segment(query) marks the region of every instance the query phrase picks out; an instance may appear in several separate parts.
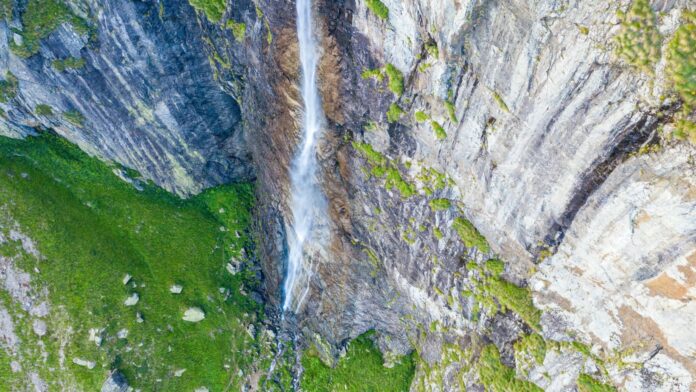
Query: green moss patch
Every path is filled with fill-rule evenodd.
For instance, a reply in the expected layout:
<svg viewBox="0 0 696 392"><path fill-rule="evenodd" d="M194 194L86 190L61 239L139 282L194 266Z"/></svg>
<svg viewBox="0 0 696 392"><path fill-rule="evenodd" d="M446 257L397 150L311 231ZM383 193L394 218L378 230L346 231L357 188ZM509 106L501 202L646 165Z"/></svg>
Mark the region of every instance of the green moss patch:
<svg viewBox="0 0 696 392"><path fill-rule="evenodd" d="M352 145L357 150L367 159L370 164L378 166L385 166L388 162L387 158L382 154L374 149L370 144L357 142L353 142Z"/></svg>
<svg viewBox="0 0 696 392"><path fill-rule="evenodd" d="M630 64L637 67L646 72L652 73L654 65L659 61L662 38L657 28L657 19L655 13L651 8L648 0L634 0L627 11L617 13L621 23L621 30L615 37L617 55L622 58Z"/></svg>
<svg viewBox="0 0 696 392"><path fill-rule="evenodd" d="M79 34L88 34L90 30L89 26L86 21L74 14L66 4L60 0L30 0L27 4L26 9L21 17L23 28L21 33L23 40L22 45L16 45L14 41L10 41L10 47L13 52L19 56L25 58L38 53L39 49L40 40L46 37L63 23L69 23Z"/></svg>
<svg viewBox="0 0 696 392"><path fill-rule="evenodd" d="M417 194L415 186L411 183L405 180L401 175L398 169L392 166L386 169L386 176L385 189L394 189L398 190L402 198L408 198Z"/></svg>
<svg viewBox="0 0 696 392"><path fill-rule="evenodd" d="M80 127L84 126L85 118L79 111L75 110L70 110L62 113L63 117L66 121L67 121L76 126Z"/></svg>
<svg viewBox="0 0 696 392"><path fill-rule="evenodd" d="M493 276L496 277L500 276L505 270L505 266L504 262L498 259L490 259L485 262L485 270Z"/></svg>
<svg viewBox="0 0 696 392"><path fill-rule="evenodd" d="M0 0L0 18L7 20L9 20L12 18L13 6L13 0Z"/></svg>
<svg viewBox="0 0 696 392"><path fill-rule="evenodd" d="M686 117L696 108L696 11L688 11L684 10L682 16L682 24L667 44L666 53L666 72L674 89L678 94L684 105L681 113L677 115L674 134L676 138L689 140L692 144L696 144L696 124Z"/></svg>
<svg viewBox="0 0 696 392"><path fill-rule="evenodd" d="M59 59L53 60L52 64L53 68L60 72L62 72L68 69L80 69L84 67L86 63L83 58L70 57L65 59Z"/></svg>
<svg viewBox="0 0 696 392"><path fill-rule="evenodd" d="M451 206L451 204L450 200L446 199L434 199L429 201L430 208L435 211L448 210Z"/></svg>
<svg viewBox="0 0 696 392"><path fill-rule="evenodd" d="M6 103L16 97L18 90L19 83L17 78L8 70L6 74L4 80L0 80L0 103Z"/></svg>
<svg viewBox="0 0 696 392"><path fill-rule="evenodd" d="M53 110L51 106L49 105L44 104L40 104L35 106L35 114L39 116L49 116L53 115Z"/></svg>
<svg viewBox="0 0 696 392"><path fill-rule="evenodd" d="M361 75L362 79L374 79L381 83L383 81L385 76L384 72L382 68L378 68L374 69L364 69Z"/></svg>
<svg viewBox="0 0 696 392"><path fill-rule="evenodd" d="M389 88L397 97L402 95L404 91L404 77L401 71L392 64L386 64L385 71L387 76L389 80L388 85Z"/></svg>
<svg viewBox="0 0 696 392"><path fill-rule="evenodd" d="M458 217L453 222L452 227L457 233L461 240L467 248L475 248L484 253L488 253L490 250L488 243L484 236L479 232L471 222L462 217Z"/></svg>
<svg viewBox="0 0 696 392"><path fill-rule="evenodd" d="M405 112L404 111L398 104L394 103L392 103L389 108L386 114L387 116L387 121L390 123L398 122L402 116Z"/></svg>
<svg viewBox="0 0 696 392"><path fill-rule="evenodd" d="M503 310L510 309L520 316L529 326L538 331L540 327L541 311L535 307L532 300L531 291L527 288L522 288L517 286L498 277L493 277L487 281L487 288L490 294L495 297Z"/></svg>
<svg viewBox="0 0 696 392"><path fill-rule="evenodd" d="M610 385L608 385L596 380L588 374L583 373L578 377L577 382L578 392L616 392L616 388Z"/></svg>
<svg viewBox="0 0 696 392"><path fill-rule="evenodd" d="M501 110L505 112L509 112L509 108L499 93L495 91L491 91L494 99Z"/></svg>
<svg viewBox="0 0 696 392"><path fill-rule="evenodd" d="M543 363L547 349L545 340L538 334L533 333L531 334L522 336L514 345L514 350L515 360L517 367L526 370Z"/></svg>
<svg viewBox="0 0 696 392"><path fill-rule="evenodd" d="M369 10L382 20L388 20L389 12L388 8L382 1L378 0L366 0L366 4Z"/></svg>
<svg viewBox="0 0 696 392"><path fill-rule="evenodd" d="M385 179L385 189L398 190L402 198L408 198L417 194L416 186L411 182L404 178L395 164L390 161L382 154L374 150L372 146L366 143L353 142L353 146L368 162L371 167L368 173L376 177Z"/></svg>
<svg viewBox="0 0 696 392"><path fill-rule="evenodd" d="M508 392L512 391L519 392L541 392L544 390L529 381L520 380L515 377L515 371L501 363L499 351L495 345L491 344L484 347L480 355L478 363L478 368L479 378L486 391L495 392Z"/></svg>
<svg viewBox="0 0 696 392"><path fill-rule="evenodd" d="M218 23L221 19L226 9L226 0L189 0L190 5L194 7L198 11L202 11L206 16L208 20L212 23Z"/></svg>
<svg viewBox="0 0 696 392"><path fill-rule="evenodd" d="M245 40L246 28L246 24L241 22L237 22L233 20L228 20L226 27L231 30L234 36L236 41L240 43Z"/></svg>
<svg viewBox="0 0 696 392"><path fill-rule="evenodd" d="M247 334L247 327L262 317L262 307L248 296L258 283L254 274L245 270L233 275L226 271L225 264L231 259L241 259L245 249L251 249L248 230L254 197L251 184L239 184L215 188L189 200L182 200L148 183L139 191L114 175L113 168L87 155L61 138L49 135L19 140L0 138L0 206L35 242L44 259L23 258L22 269L32 273L33 284L48 289L52 309L46 341L49 356L40 369L57 369L43 374L51 389L62 390L56 379L73 379L77 390L98 390L111 369L120 369L134 388L191 391L204 385L211 390L240 390L239 372L248 373L260 349L257 340ZM204 310L205 319L197 324L182 321L183 312L192 305ZM72 358L83 358L98 363L92 370L71 364ZM90 327L100 329L103 340L99 346L88 340ZM58 353L61 338L65 341L66 369L60 370ZM134 294L140 296L136 306L124 306L125 299ZM171 294L170 286L180 284L184 289L179 295ZM120 330L128 330L127 337L116 338ZM179 369L187 369L179 378L173 374ZM124 284L126 273L132 278Z"/></svg>
<svg viewBox="0 0 696 392"><path fill-rule="evenodd" d="M447 112L450 119L453 123L457 123L458 121L456 114L456 109L453 103L448 100L447 99L444 103Z"/></svg>
<svg viewBox="0 0 696 392"><path fill-rule="evenodd" d="M416 111L414 115L414 119L418 122L420 123L428 121L430 118L425 112L421 111Z"/></svg>
<svg viewBox="0 0 696 392"><path fill-rule="evenodd" d="M437 140L441 140L446 139L447 135L446 131L444 129L441 125L441 124L436 121L432 120L434 121L431 121L431 126L435 134Z"/></svg>
<svg viewBox="0 0 696 392"><path fill-rule="evenodd" d="M346 355L339 360L335 368L330 368L323 363L315 349L309 349L302 355L302 363L304 370L301 381L302 390L310 392L350 391L361 392L404 392L409 390L415 369L413 355L405 356L397 359L393 367L386 368L381 354L370 339L369 334L365 334L350 342L346 350Z"/></svg>
<svg viewBox="0 0 696 392"><path fill-rule="evenodd" d="M434 58L436 61L439 57L439 50L436 42L432 41L425 44L425 48L430 57Z"/></svg>
<svg viewBox="0 0 696 392"><path fill-rule="evenodd" d="M682 15L683 24L677 30L667 46L667 73L671 80L674 87L685 104L691 109L696 108L696 11L684 11Z"/></svg>

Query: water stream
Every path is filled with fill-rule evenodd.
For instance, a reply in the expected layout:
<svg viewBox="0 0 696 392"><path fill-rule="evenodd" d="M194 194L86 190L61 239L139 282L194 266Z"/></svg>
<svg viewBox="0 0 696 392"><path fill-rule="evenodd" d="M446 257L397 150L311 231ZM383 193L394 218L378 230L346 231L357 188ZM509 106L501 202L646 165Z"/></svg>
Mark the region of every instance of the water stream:
<svg viewBox="0 0 696 392"><path fill-rule="evenodd" d="M325 216L325 202L316 178L317 167L316 144L321 134L324 118L317 82L317 70L319 58L319 51L314 32L314 24L312 18L312 0L296 0L297 16L297 29L300 53L301 71L301 91L304 108L302 119L302 139L293 161L290 172L292 192L290 205L293 217L293 221L287 232L289 253L287 263L287 270L283 290L284 295L283 312L289 311L298 312L309 290L309 283L312 273L312 266L305 254L305 245L311 240L312 230L318 217Z"/></svg>

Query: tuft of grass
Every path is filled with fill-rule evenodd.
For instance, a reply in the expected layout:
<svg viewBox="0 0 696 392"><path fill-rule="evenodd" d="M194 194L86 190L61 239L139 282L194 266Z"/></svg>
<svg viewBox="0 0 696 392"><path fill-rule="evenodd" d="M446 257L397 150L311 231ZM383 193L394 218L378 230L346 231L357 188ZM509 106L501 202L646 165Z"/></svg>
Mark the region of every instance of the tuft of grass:
<svg viewBox="0 0 696 392"><path fill-rule="evenodd" d="M364 69L361 75L362 79L370 79L370 78L374 79L379 82L383 82L385 76L384 72L382 68L371 69Z"/></svg>
<svg viewBox="0 0 696 392"><path fill-rule="evenodd" d="M21 57L26 58L38 53L40 41L51 33L63 23L68 23L72 26L74 30L80 34L87 34L91 31L86 21L74 14L64 2L60 0L29 0L21 19L23 27L21 34L23 40L22 45L15 44L14 41L10 41L10 49L17 55Z"/></svg>
<svg viewBox="0 0 696 392"><path fill-rule="evenodd" d="M626 12L619 11L617 15L621 23L621 30L614 38L616 45L616 54L630 64L648 73L653 73L654 65L659 62L662 38L657 28L657 18L650 5L648 0L634 0Z"/></svg>
<svg viewBox="0 0 696 392"><path fill-rule="evenodd" d="M402 72L392 64L387 64L385 67L385 72L389 80L388 85L389 89L398 97L402 95L404 91L404 77Z"/></svg>
<svg viewBox="0 0 696 392"><path fill-rule="evenodd" d="M434 235L436 239L441 240L444 236L442 232L439 228L435 227L433 230L433 235Z"/></svg>
<svg viewBox="0 0 696 392"><path fill-rule="evenodd" d="M433 120L432 122L431 120L431 125L435 134L437 140L441 140L446 139L447 135L447 134L442 126L438 122Z"/></svg>
<svg viewBox="0 0 696 392"><path fill-rule="evenodd" d="M370 164L377 166L385 166L388 162L386 157L382 154L374 149L370 144L366 143L357 142L353 142L352 145L357 150L367 159Z"/></svg>
<svg viewBox="0 0 696 392"><path fill-rule="evenodd" d="M19 140L0 138L0 230L10 228L1 221L7 213L34 242L44 257L40 260L24 255L21 268L29 272L38 267L42 273L31 276L38 286L48 289L52 315L63 317L64 321L48 317L48 334L44 340L48 356L38 369L51 390L63 390L59 379L73 379L77 390L98 390L110 369L120 369L132 387L147 389L159 384L163 390L193 390L204 385L211 390L240 390L242 382L236 375L238 371L248 374L259 351L258 341L247 334L247 327L263 315L261 306L240 291L254 291L258 284L254 274L245 270L235 275L228 274L223 265L232 258L241 258L242 250L252 248L248 234L254 198L252 184L238 184L215 188L189 200L183 200L150 184L143 184L142 192L115 176L112 167L82 152L75 146L56 136L46 135ZM65 352L68 364L75 357L97 361L98 366L91 370L70 364L63 370L59 364L59 352ZM198 306L205 311L206 319L196 324L182 322L182 313L188 306ZM104 339L99 347L88 341L89 328L103 328ZM125 307L122 302L133 293L138 293L141 299L135 307ZM180 295L172 295L168 288L175 283L184 287ZM173 377L173 369L187 369L184 377ZM115 338L121 328L129 331L127 339ZM131 274L132 280L125 286L122 281L124 274ZM144 322L136 322L136 311L142 314ZM61 369L49 373L48 368Z"/></svg>
<svg viewBox="0 0 696 392"><path fill-rule="evenodd" d="M689 110L696 108L696 11L684 11L682 15L683 24L677 30L674 35L667 44L666 57L667 62L666 71L675 89Z"/></svg>
<svg viewBox="0 0 696 392"><path fill-rule="evenodd" d="M238 43L242 43L245 39L246 29L246 24L242 22L237 22L232 19L228 20L226 25L227 29L232 30L233 35Z"/></svg>
<svg viewBox="0 0 696 392"><path fill-rule="evenodd" d="M583 373L578 376L577 382L578 392L616 392L616 388L610 385L601 382L596 380L588 374Z"/></svg>
<svg viewBox="0 0 696 392"><path fill-rule="evenodd" d="M77 110L68 110L70 111L63 112L63 117L65 120L78 127L82 127L84 126L85 118L82 114L82 113Z"/></svg>
<svg viewBox="0 0 696 392"><path fill-rule="evenodd" d="M486 391L493 392L507 392L511 391L520 392L541 392L544 390L530 382L515 378L515 371L502 363L500 359L500 354L498 349L494 344L489 344L483 348L477 364L480 382L482 383Z"/></svg>
<svg viewBox="0 0 696 392"><path fill-rule="evenodd" d="M312 348L304 352L301 360L304 370L300 383L301 389L310 392L346 391L360 392L367 391L394 392L408 392L415 372L415 362L412 354L397 359L395 365L389 369L384 366L384 360L379 350L370 339L370 333L360 336L349 343L346 349L346 355L340 359L335 368L328 367L321 360L316 350Z"/></svg>
<svg viewBox="0 0 696 392"><path fill-rule="evenodd" d="M428 43L425 46L427 53L428 51L429 56L437 60L439 57L439 50L436 42L433 41Z"/></svg>
<svg viewBox="0 0 696 392"><path fill-rule="evenodd" d="M6 103L16 97L18 90L19 84L18 80L15 75L8 71L7 72L4 80L0 80L0 103Z"/></svg>
<svg viewBox="0 0 696 392"><path fill-rule="evenodd" d="M682 110L677 116L673 136L679 139L688 139L692 144L696 144L696 124L687 117L696 107L696 11L686 11L682 12L682 24L677 30L666 46L666 72L671 84L684 104Z"/></svg>
<svg viewBox="0 0 696 392"><path fill-rule="evenodd" d="M401 195L401 197L405 199L413 196L417 193L414 185L404 180L399 171L399 170L394 167L390 167L386 169L386 177L385 188L390 189L395 189L399 191Z"/></svg>
<svg viewBox="0 0 696 392"><path fill-rule="evenodd" d="M226 0L189 0L189 4L198 11L203 12L211 23L218 23L221 19L226 9Z"/></svg>
<svg viewBox="0 0 696 392"><path fill-rule="evenodd" d="M486 271L490 273L493 277L498 277L503 273L505 269L505 265L503 261L498 259L490 259L486 261L485 266Z"/></svg>
<svg viewBox="0 0 696 392"><path fill-rule="evenodd" d="M388 20L389 14L389 10L387 6L383 2L379 0L366 0L366 4L368 9L378 17L383 20Z"/></svg>
<svg viewBox="0 0 696 392"><path fill-rule="evenodd" d="M476 248L483 253L489 253L490 248L484 236L480 234L473 224L464 218L462 217L458 217L453 222L452 227L457 233L461 240L467 248Z"/></svg>
<svg viewBox="0 0 696 392"><path fill-rule="evenodd" d="M397 167L382 154L374 150L372 146L366 143L353 142L352 145L368 162L372 166L369 173L378 178L385 178L385 189L394 189L400 192L402 198L408 198L413 196L417 193L415 185L404 179Z"/></svg>
<svg viewBox="0 0 696 392"><path fill-rule="evenodd" d="M62 72L68 69L80 69L84 67L86 63L83 58L70 57L65 59L59 59L53 60L52 64L53 68L60 72Z"/></svg>
<svg viewBox="0 0 696 392"><path fill-rule="evenodd" d="M531 291L527 288L522 288L517 286L498 277L493 276L487 282L487 289L498 301L503 311L510 309L520 316L530 327L538 331L540 330L541 311L535 307L532 300Z"/></svg>
<svg viewBox="0 0 696 392"><path fill-rule="evenodd" d="M13 0L0 0L0 19L10 20L12 19L13 7Z"/></svg>
<svg viewBox="0 0 696 392"><path fill-rule="evenodd" d="M35 106L35 114L39 116L52 116L53 114L53 109L50 105L44 104L40 104Z"/></svg>
<svg viewBox="0 0 696 392"><path fill-rule="evenodd" d="M398 104L394 103L392 103L389 108L386 114L387 118L387 121L390 123L398 122L402 116L405 112L404 111Z"/></svg>
<svg viewBox="0 0 696 392"><path fill-rule="evenodd" d="M672 136L679 140L687 140L696 145L696 123L693 122L687 119L679 119L674 123L675 129Z"/></svg>
<svg viewBox="0 0 696 392"><path fill-rule="evenodd" d="M543 364L547 349L545 340L539 334L533 333L531 334L522 336L518 341L514 343L514 354L517 365L526 368L532 367L535 364Z"/></svg>
<svg viewBox="0 0 696 392"><path fill-rule="evenodd" d="M437 211L446 210L450 208L451 204L450 200L446 199L434 199L429 201L429 204L432 210Z"/></svg>

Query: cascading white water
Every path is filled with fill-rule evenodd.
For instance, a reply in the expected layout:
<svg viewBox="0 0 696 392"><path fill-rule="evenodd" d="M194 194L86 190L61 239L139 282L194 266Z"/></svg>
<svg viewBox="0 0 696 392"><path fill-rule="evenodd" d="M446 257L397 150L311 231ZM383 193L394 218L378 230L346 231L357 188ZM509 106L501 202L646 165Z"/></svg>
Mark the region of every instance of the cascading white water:
<svg viewBox="0 0 696 392"><path fill-rule="evenodd" d="M293 216L293 225L287 229L289 253L284 288L283 310L298 310L307 294L312 271L306 260L304 252L305 245L310 238L315 221L325 213L325 201L317 183L316 174L317 165L316 144L321 132L324 119L316 76L319 58L318 48L313 29L311 0L296 0L297 16L297 28L299 43L302 80L301 87L304 109L302 120L302 138L300 147L293 161L290 174L292 191L291 200L291 208ZM299 284L304 284L299 296L294 296Z"/></svg>

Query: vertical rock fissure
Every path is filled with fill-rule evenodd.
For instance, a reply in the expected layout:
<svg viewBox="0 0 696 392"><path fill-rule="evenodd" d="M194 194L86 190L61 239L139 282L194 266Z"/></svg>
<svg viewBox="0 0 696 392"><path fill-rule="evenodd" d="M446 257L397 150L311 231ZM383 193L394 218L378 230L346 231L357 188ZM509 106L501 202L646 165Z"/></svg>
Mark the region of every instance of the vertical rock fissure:
<svg viewBox="0 0 696 392"><path fill-rule="evenodd" d="M316 175L317 169L316 144L321 134L324 118L316 77L319 58L317 42L314 35L312 17L312 0L297 0L297 30L300 52L301 74L301 91L304 108L302 119L302 139L290 169L292 225L287 229L287 238L289 251L286 274L283 289L283 311L298 311L308 293L312 270L312 263L305 253L304 248L312 236L312 230L318 217L326 216L325 199L318 186Z"/></svg>

